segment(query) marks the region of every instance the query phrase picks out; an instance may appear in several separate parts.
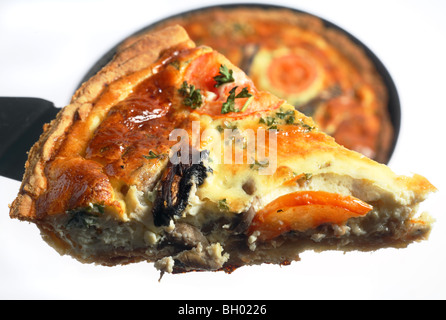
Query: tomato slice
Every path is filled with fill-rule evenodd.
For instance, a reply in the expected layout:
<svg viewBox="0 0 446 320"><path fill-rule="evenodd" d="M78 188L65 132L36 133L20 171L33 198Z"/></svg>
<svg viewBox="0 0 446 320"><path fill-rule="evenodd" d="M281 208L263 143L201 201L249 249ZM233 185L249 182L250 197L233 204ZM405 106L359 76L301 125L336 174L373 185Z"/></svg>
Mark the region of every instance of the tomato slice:
<svg viewBox="0 0 446 320"><path fill-rule="evenodd" d="M315 62L304 56L293 54L288 54L288 55L277 57L273 59L268 69L268 76L273 86L280 89L289 94L295 94L306 90L317 78L318 74Z"/></svg>
<svg viewBox="0 0 446 320"><path fill-rule="evenodd" d="M191 61L186 71L184 78L189 84L193 84L196 88L202 91L212 92L216 94L219 92L215 86L216 82L214 79L215 76L219 74L219 70L220 66L223 61L220 62L221 58L216 52L212 51L204 54Z"/></svg>
<svg viewBox="0 0 446 320"><path fill-rule="evenodd" d="M266 92L258 91L251 80L247 76L244 72L235 66L222 55L214 51L204 54L193 60L188 67L185 73L184 80L193 85L206 97L205 102L202 106L194 111L201 114L206 114L215 117L228 117L233 118L242 117L259 112L276 109L282 105L284 101ZM234 112L222 113L223 104L227 101L231 91L236 86L236 94L240 93L244 87L253 96L249 98L238 98L234 100ZM234 81L220 86L216 86L217 83L214 78L219 75L221 66L225 66L232 71Z"/></svg>
<svg viewBox="0 0 446 320"><path fill-rule="evenodd" d="M266 92L256 92L252 98L247 98L235 99L235 109L239 111L237 112L222 113L222 107L226 100L207 101L201 108L193 110L200 114L206 114L216 118L222 117L227 118L242 118L256 113L260 113L264 111L273 110L279 108L284 102L283 100L279 99L272 95Z"/></svg>
<svg viewBox="0 0 446 320"><path fill-rule="evenodd" d="M304 231L315 228L325 223L341 225L351 218L356 217L363 216L372 210L372 206L352 196L344 196L339 194L320 191L299 191L279 197L257 213L256 214L248 231L249 235L258 230L261 234L257 237L261 240L270 240L286 232L293 231Z"/></svg>

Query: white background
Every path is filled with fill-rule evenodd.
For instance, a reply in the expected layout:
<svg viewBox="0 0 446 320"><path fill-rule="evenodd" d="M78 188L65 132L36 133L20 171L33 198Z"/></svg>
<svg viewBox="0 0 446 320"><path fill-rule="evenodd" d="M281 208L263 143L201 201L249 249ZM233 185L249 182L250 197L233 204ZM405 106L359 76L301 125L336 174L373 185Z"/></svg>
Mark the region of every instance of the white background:
<svg viewBox="0 0 446 320"><path fill-rule="evenodd" d="M444 199L446 184L445 154L446 102L446 0L369 0L365 1L343 0L272 1L275 5L286 5L318 15L349 31L374 51L388 69L398 89L402 107L402 126L397 146L389 165L398 173L416 172L425 176L440 190L426 203L426 207L437 220L429 241L413 244L406 249L386 249L371 253L308 252L301 255L302 260L286 267L268 265L242 268L229 275L224 273L193 273L181 275L167 275L158 283L159 274L151 264L144 263L112 268L81 264L69 257L62 257L42 241L35 225L9 219L8 204L12 202L19 188L19 182L0 177L0 299L266 299L446 299L446 225ZM157 20L190 9L223 2L198 0L176 1L99 0L53 1L0 0L0 96L23 96L43 98L53 102L59 107L66 105L79 82L92 65L108 50L128 35Z"/></svg>

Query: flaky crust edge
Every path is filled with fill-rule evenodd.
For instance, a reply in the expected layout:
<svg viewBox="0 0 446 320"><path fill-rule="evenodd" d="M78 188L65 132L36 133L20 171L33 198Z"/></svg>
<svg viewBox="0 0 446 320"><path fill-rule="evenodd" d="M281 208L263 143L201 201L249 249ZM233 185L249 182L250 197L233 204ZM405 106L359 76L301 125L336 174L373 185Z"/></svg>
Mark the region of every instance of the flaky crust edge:
<svg viewBox="0 0 446 320"><path fill-rule="evenodd" d="M195 46L184 29L176 25L145 34L129 45L121 46L117 51L113 59L95 75L84 83L74 94L69 104L61 110L53 121L43 126L43 132L38 140L29 151L21 186L16 198L10 206L10 217L28 221L38 221L36 214L36 199L45 192L48 182L45 170L47 162L51 160L57 153L58 148L66 135L75 117L87 117L96 101L110 84L123 77L148 67L156 62L162 53L170 48L183 44L191 47Z"/></svg>

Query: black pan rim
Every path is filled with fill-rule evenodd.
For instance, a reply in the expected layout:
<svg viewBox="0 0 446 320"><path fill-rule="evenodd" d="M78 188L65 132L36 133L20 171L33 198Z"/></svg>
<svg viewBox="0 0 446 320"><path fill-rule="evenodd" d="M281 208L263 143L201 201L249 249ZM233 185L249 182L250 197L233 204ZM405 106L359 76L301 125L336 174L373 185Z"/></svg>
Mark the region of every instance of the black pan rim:
<svg viewBox="0 0 446 320"><path fill-rule="evenodd" d="M103 55L89 70L82 79L76 89L83 83L94 75L112 59L115 54L117 49L123 42L132 37L147 31L169 20L196 13L216 9L257 8L271 10L277 10L282 9L301 14L305 14L320 19L326 27L334 29L346 35L352 42L363 50L367 57L371 60L388 91L388 104L387 109L389 113L390 119L393 129L393 140L388 152L387 159L384 163L388 164L394 154L399 136L401 125L401 104L396 86L389 72L382 62L371 49L356 37L349 32L332 22L326 19L300 9L286 6L261 3L227 3L223 4L217 4L200 7L174 14L153 22L131 34L119 42Z"/></svg>

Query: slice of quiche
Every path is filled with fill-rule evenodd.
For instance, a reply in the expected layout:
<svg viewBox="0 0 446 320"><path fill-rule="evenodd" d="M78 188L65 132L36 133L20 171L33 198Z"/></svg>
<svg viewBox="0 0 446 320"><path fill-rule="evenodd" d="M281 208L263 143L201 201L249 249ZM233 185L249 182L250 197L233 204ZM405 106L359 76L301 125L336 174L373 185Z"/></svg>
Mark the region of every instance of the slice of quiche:
<svg viewBox="0 0 446 320"><path fill-rule="evenodd" d="M299 258L299 253L307 249L372 250L384 247L404 247L412 242L427 238L431 227L431 218L426 214L417 214L417 205L436 189L422 176L397 176L388 167L338 145L333 138L319 131L313 121L270 93L259 91L245 74L222 55L208 47L196 47L182 27L173 26L138 38L119 49L114 59L80 88L70 102L45 129L39 140L30 151L22 186L10 209L10 217L35 223L40 228L43 238L61 254L68 254L81 261L111 266L141 261L153 262L160 271L173 273L200 270L232 270L240 266L267 263L286 264Z"/></svg>

